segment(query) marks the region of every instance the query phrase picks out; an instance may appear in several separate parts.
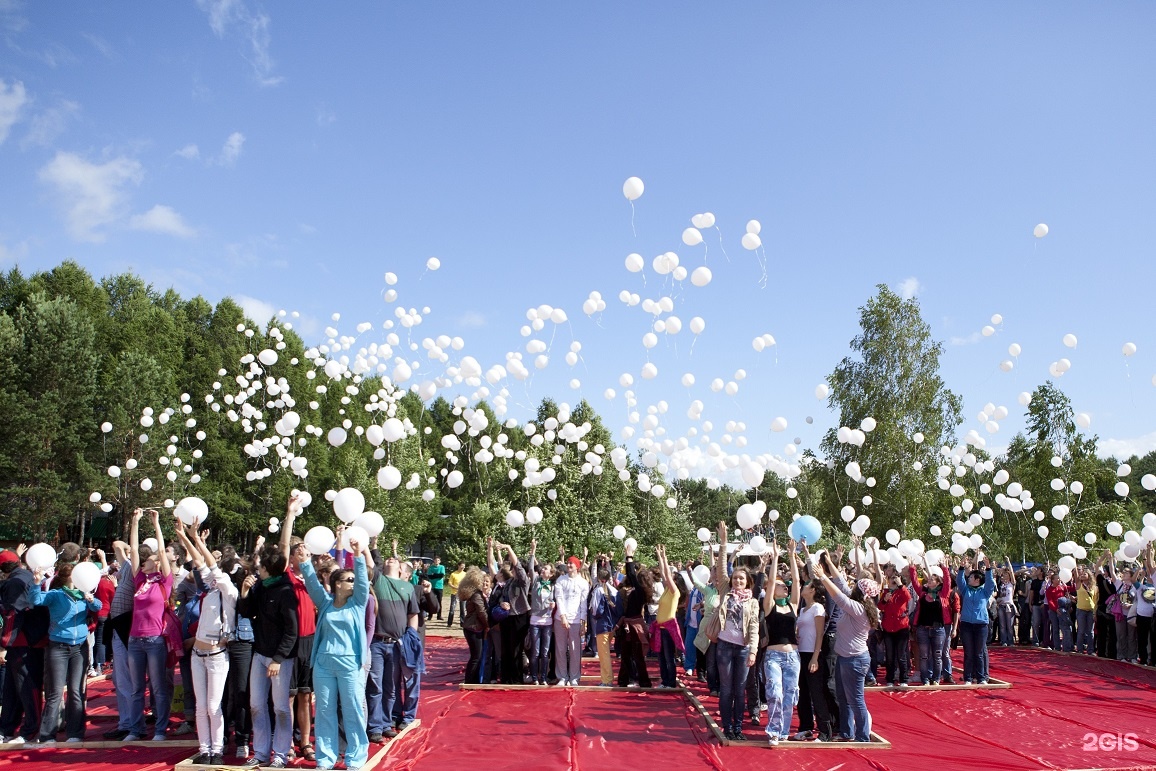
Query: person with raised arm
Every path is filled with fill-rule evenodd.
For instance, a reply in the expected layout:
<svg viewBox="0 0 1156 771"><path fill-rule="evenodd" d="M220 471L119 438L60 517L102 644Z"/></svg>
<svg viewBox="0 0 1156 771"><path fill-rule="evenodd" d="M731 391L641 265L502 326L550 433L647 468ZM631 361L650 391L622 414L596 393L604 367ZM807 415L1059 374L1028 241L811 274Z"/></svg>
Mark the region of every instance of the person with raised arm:
<svg viewBox="0 0 1156 771"><path fill-rule="evenodd" d="M867 742L871 741L871 717L866 705L864 687L870 664L870 654L867 648L867 640L870 630L879 624L879 612L873 600L879 595L879 586L873 578L860 578L850 588L838 571L829 576L821 561L813 567L813 573L822 583L828 594L843 612L836 629L834 648L837 658L836 688L840 715L840 740L846 741Z"/></svg>
<svg viewBox="0 0 1156 771"><path fill-rule="evenodd" d="M924 579L920 581L914 562L909 567L910 582L917 598L916 608L913 620L916 630L916 640L919 647L921 684L926 685L938 684L943 676L942 661L942 652L947 643L946 634L952 623L951 588L950 568L940 565L931 568L925 555L923 559Z"/></svg>
<svg viewBox="0 0 1156 771"><path fill-rule="evenodd" d="M298 632L298 619L296 597L292 586L286 576L287 560L278 545L271 544L262 548L259 557L258 576L249 575L241 586L237 615L251 620L254 633L253 655L250 672L249 693L253 732L253 755L244 763L245 767L267 766L273 768L285 768L292 741L290 689L293 677L294 653ZM269 711L270 695L275 721L272 726Z"/></svg>
<svg viewBox="0 0 1156 771"><path fill-rule="evenodd" d="M317 611L304 582L299 565L308 551L302 539L293 534L293 527L301 509L299 495L295 494L288 499L284 521L281 525L280 549L289 566L285 574L293 588L297 604L298 624L298 636L294 653L294 672L290 692L292 704L291 721L300 737L299 751L302 758L311 762L316 760L316 754L309 738L312 732L313 684L313 648ZM338 564L345 565L344 559L337 559ZM339 539L337 546L342 546Z"/></svg>
<svg viewBox="0 0 1156 771"><path fill-rule="evenodd" d="M366 609L370 594L368 571L374 564L366 545L350 539L349 551L354 554L353 570L337 568L330 574L328 592L321 584L306 551L294 550L292 559L300 571L312 601L318 610L314 646L313 686L317 697L316 737L317 738L317 769L332 769L338 760L339 733L338 716L340 710L346 743L344 761L346 769L358 769L367 762L369 748L364 707L365 680L362 668L367 650Z"/></svg>
<svg viewBox="0 0 1156 771"><path fill-rule="evenodd" d="M907 688L910 671L910 618L908 613L911 600L911 593L904 585L898 572L893 572L882 590L877 603L881 613L880 625L884 639L887 683L893 687ZM883 573L880 569L877 545L873 543L872 550L877 582L883 579Z"/></svg>
<svg viewBox="0 0 1156 771"><path fill-rule="evenodd" d="M781 741L789 740L793 709L798 700L798 687L800 672L799 644L797 630L799 601L801 596L798 565L795 559L796 541L789 539L786 557L790 565L791 585L789 589L779 578L778 567L780 552L777 542L772 539L769 545L770 553L769 585L764 593L762 609L766 619L767 643L764 662L767 721L766 731L770 745L775 747Z"/></svg>
<svg viewBox="0 0 1156 771"><path fill-rule="evenodd" d="M196 721L200 753L192 762L200 764L223 764L224 736L224 717L222 703L229 672L229 641L236 631L236 605L240 593L233 581L220 568L213 552L209 550L195 525L189 525L187 533L177 527L176 533L192 562L197 581L206 591L201 600L201 607L191 654L192 685L196 695Z"/></svg>
<svg viewBox="0 0 1156 771"><path fill-rule="evenodd" d="M826 686L828 677L827 662L822 650L826 627L826 607L827 593L821 582L813 578L800 588L800 599L804 604L798 615L796 630L801 670L798 701L799 731L792 739L798 741L831 741L832 718ZM801 544L808 573L812 564L804 539ZM799 560L798 555L792 555L792 559Z"/></svg>
<svg viewBox="0 0 1156 771"><path fill-rule="evenodd" d="M630 686L632 671L637 673L637 685L644 688L651 686L646 660L646 652L649 646L649 632L644 620L644 611L654 591L653 577L649 570L640 569L634 559L635 545L628 543L625 547L625 578L623 586L626 590L622 616L617 623L621 631L618 687ZM620 597L624 594L620 587Z"/></svg>
<svg viewBox="0 0 1156 771"><path fill-rule="evenodd" d="M658 560L658 566L664 591L658 602L656 618L651 631L651 650L658 653L661 685L664 688L677 688L677 668L676 657L685 647L678 626L676 615L680 591L674 579L664 545L657 545L655 549Z"/></svg>
<svg viewBox="0 0 1156 771"><path fill-rule="evenodd" d="M44 571L35 571L33 583L26 590L27 601L32 607L43 606L48 608L50 619L47 648L45 656L44 701L39 732L40 744L55 744L64 690L67 685L68 697L65 707L65 728L68 743L84 741L86 722L85 707L86 677L88 669L87 613L100 611L101 604L92 593L77 589L72 582L73 564L59 563L49 591L43 591L40 585L44 578Z"/></svg>
<svg viewBox="0 0 1156 771"><path fill-rule="evenodd" d="M531 541L530 562L530 572L534 574L536 579L531 592L531 615L529 631L529 649L530 681L537 685L545 685L547 681L551 646L553 638L554 614L555 606L554 595L555 587L551 580L553 567L548 563L536 563L537 539Z"/></svg>
<svg viewBox="0 0 1156 771"><path fill-rule="evenodd" d="M153 524L157 546L155 555L139 542L139 524L144 512L138 508L132 515L130 531L130 556L134 577L133 613L128 646L128 663L130 672L132 695L130 710L133 728L124 741L137 741L145 736L144 695L146 673L155 697L155 712L154 741L164 741L171 709L170 679L166 671L168 651L165 635L165 610L173 588L173 571L166 550L158 512L150 509L148 513Z"/></svg>
<svg viewBox="0 0 1156 771"><path fill-rule="evenodd" d="M757 657L760 612L758 600L752 596L751 588L754 583L746 567L736 567L728 578L726 574L728 529L725 522L720 522L718 528L720 547L720 557L716 564L715 586L728 588L719 605L721 627L717 637L717 659L720 681L720 715L725 737L729 740L747 740L742 731L743 706L747 676Z"/></svg>
<svg viewBox="0 0 1156 771"><path fill-rule="evenodd" d="M963 675L965 684L987 684L987 676L985 665L989 618L988 603L996 589L990 564L978 551L975 556L972 570L967 573L962 565L957 575L957 585L961 598L960 625L960 635L964 651L964 670Z"/></svg>

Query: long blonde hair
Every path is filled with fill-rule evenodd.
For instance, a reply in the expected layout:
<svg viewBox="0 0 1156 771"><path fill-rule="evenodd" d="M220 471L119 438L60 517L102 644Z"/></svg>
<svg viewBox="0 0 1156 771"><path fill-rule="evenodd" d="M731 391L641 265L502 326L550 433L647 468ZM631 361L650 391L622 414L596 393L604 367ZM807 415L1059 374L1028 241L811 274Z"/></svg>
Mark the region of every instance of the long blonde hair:
<svg viewBox="0 0 1156 771"><path fill-rule="evenodd" d="M470 567L462 578L458 586L457 596L460 602L466 602L475 593L481 590L486 575L477 567Z"/></svg>

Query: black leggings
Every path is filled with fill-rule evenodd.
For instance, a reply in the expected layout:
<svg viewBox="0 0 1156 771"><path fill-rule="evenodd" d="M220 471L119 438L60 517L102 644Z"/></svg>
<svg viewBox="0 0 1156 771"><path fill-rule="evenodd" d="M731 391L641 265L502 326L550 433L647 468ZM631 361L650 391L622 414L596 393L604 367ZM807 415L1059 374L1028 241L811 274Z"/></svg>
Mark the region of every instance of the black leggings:
<svg viewBox="0 0 1156 771"><path fill-rule="evenodd" d="M646 654L641 643L632 631L627 631L624 638L618 678L618 687L625 687L629 686L632 664L637 670L639 687L650 688L651 684L647 667Z"/></svg>
<svg viewBox="0 0 1156 771"><path fill-rule="evenodd" d="M800 666L798 714L800 731L816 730L819 734L830 735L832 728L831 714L828 705L826 685L828 675L826 657L821 654L818 658L818 668L813 674L808 670L813 652L800 652Z"/></svg>
<svg viewBox="0 0 1156 771"><path fill-rule="evenodd" d="M886 678L889 683L907 683L909 678L909 671L910 633L909 629L903 629L897 632L883 632L886 654Z"/></svg>
<svg viewBox="0 0 1156 771"><path fill-rule="evenodd" d="M483 641L486 633L469 630L463 630L469 649L469 660L466 667L464 682L468 684L479 684Z"/></svg>

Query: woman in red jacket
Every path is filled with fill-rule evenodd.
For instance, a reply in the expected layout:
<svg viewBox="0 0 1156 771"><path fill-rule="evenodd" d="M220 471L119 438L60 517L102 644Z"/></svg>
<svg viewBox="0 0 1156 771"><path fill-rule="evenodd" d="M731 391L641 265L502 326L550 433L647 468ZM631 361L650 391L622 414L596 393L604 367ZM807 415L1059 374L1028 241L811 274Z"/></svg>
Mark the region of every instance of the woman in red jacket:
<svg viewBox="0 0 1156 771"><path fill-rule="evenodd" d="M911 595L897 571L889 579L877 602L877 606L881 612L881 625L884 638L886 655L886 681L894 687L907 688L909 673L909 610Z"/></svg>
<svg viewBox="0 0 1156 771"><path fill-rule="evenodd" d="M925 685L938 684L943 676L942 662L947 643L947 632L952 622L950 571L945 566L930 567L924 558L925 579L921 582L914 564L909 566L910 582L918 600L913 621L916 628L916 638L919 646L921 683Z"/></svg>

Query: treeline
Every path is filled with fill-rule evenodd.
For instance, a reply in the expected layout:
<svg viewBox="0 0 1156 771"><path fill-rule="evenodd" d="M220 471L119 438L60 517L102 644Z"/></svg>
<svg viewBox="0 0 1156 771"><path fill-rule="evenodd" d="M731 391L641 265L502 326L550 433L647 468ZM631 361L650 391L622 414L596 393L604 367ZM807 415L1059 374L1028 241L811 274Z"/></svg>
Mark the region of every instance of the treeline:
<svg viewBox="0 0 1156 771"><path fill-rule="evenodd" d="M439 396L428 404L374 376L332 378L309 362L303 341L283 318L258 328L230 298L217 304L156 290L131 273L96 280L73 261L26 277L15 269L0 277L0 540L68 539L103 544L124 534L130 510L196 494L208 503L213 542L250 544L282 511L292 488L308 490L314 499L299 525L337 524L324 492L354 486L386 521L385 535L424 553L437 551L451 559L480 560L486 536L494 535L525 549L536 538L542 554L621 549L610 531L620 524L646 548L662 542L680 559L700 553L695 530L734 519L739 504L761 498L781 517L762 526L785 530L793 514L814 513L833 540L848 541L847 507L872 519L869 534L882 538L888 528L946 549L954 523L987 508L993 513L975 527L990 552L1031 559L1056 554L1056 544L1095 532L1102 540L1110 520L1139 531L1143 513L1156 509L1156 493L1142 489L1141 477L1156 472L1156 453L1129 460L1128 496L1116 493L1118 462L1096 457L1096 437L1080 434L1066 396L1050 382L1036 389L1026 410L1028 430L1011 441L1006 457L990 458L979 448L943 455L941 447L959 448L960 402L937 376L941 347L933 341L914 300L901 300L885 287L861 310L861 333L830 377L830 405L849 429L872 417L876 424L861 443L841 441L832 429L820 448L826 463L804 448L800 476L788 482L770 473L757 491L709 485L703 480L670 480L629 456L624 480L609 457L616 443L598 414L584 401L567 410L545 398L532 420L540 430L553 420L589 427L580 442L532 440L521 425L507 425L483 402L462 407ZM277 453L246 452L292 405L304 427L286 442L307 463L308 477L294 476ZM382 398L392 402L393 415L416 427L411 437L376 448L361 432L384 415L366 407ZM1030 492L1031 510L1008 510L997 499L1013 481ZM504 523L509 509L543 509L542 523L513 530ZM555 469L552 482L526 486L528 461ZM377 472L387 463L401 471L403 484L389 491L377 484ZM487 414L484 431L461 431L463 409ZM327 431L344 426L349 439L336 448L325 441ZM277 362L259 367L247 358L275 349ZM1009 472L1009 481L997 486L984 461ZM667 489L639 490L639 473ZM852 460L863 470L858 480L845 473ZM441 441L457 435L461 448L449 451ZM446 484L451 470L461 471L461 485ZM492 458L478 451L497 446L507 451ZM1061 503L1069 508L1062 520L1051 513Z"/></svg>

